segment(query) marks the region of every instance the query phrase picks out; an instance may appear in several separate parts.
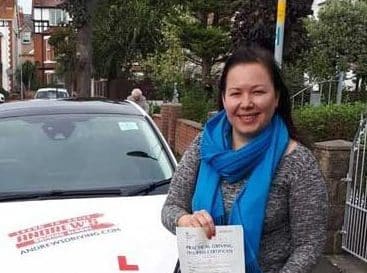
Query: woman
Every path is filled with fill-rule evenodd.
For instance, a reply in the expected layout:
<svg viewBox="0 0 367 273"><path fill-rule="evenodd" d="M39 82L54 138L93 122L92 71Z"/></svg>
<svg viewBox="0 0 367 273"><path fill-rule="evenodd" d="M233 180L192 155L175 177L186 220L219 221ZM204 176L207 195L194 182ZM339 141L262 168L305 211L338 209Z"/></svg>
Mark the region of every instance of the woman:
<svg viewBox="0 0 367 273"><path fill-rule="evenodd" d="M246 273L258 272L269 273L286 273L309 272L321 254L326 237L327 211L327 195L324 181L316 160L308 149L298 142L292 120L288 91L282 80L279 70L270 53L258 48L241 48L229 57L224 67L219 86L221 111L207 122L202 133L193 142L191 146L185 153L176 171L171 183L167 199L162 210L162 223L174 234L176 227L203 227L209 239L215 235L215 225L239 224L243 226L244 232L245 259Z"/></svg>

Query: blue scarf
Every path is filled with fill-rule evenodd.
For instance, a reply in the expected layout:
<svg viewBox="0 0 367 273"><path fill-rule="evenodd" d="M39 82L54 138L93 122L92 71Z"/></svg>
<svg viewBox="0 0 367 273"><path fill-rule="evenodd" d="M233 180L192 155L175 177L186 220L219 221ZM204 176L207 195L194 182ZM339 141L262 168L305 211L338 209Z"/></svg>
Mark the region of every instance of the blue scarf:
<svg viewBox="0 0 367 273"><path fill-rule="evenodd" d="M259 251L268 195L272 180L278 165L288 145L289 137L285 123L279 115L274 115L268 126L241 148L233 151L231 144L231 126L224 111L221 111L207 122L204 128L200 146L201 160L196 186L192 202L193 211L204 209L210 213L216 225L225 225L225 212L220 184L222 179L231 183L235 183L247 177L246 186L238 195L233 204L228 220L229 225L242 225L244 232L244 240L246 273L262 273L258 261Z"/></svg>

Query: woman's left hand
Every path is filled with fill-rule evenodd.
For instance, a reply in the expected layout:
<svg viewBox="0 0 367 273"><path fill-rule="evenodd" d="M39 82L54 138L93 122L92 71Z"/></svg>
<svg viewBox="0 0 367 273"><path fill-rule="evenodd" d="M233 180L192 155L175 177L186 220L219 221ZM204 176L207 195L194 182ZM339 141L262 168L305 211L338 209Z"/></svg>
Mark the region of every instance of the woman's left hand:
<svg viewBox="0 0 367 273"><path fill-rule="evenodd" d="M204 229L208 239L211 239L214 235L215 237L215 227L214 222L211 216L208 212L204 210L199 210L201 211L196 211L192 214L183 215L179 220L178 222L178 226L195 227L201 227Z"/></svg>

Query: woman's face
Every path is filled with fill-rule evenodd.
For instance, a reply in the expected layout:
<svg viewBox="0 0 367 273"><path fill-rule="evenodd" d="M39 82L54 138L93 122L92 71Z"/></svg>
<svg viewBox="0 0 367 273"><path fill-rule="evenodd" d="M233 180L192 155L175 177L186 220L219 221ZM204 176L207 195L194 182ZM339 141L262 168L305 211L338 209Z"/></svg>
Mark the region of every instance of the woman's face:
<svg viewBox="0 0 367 273"><path fill-rule="evenodd" d="M228 119L232 126L233 138L245 143L259 133L271 120L277 106L279 100L268 72L262 64L256 63L249 63L247 64L240 64L233 67L228 71L226 82L226 89L223 98L223 103Z"/></svg>

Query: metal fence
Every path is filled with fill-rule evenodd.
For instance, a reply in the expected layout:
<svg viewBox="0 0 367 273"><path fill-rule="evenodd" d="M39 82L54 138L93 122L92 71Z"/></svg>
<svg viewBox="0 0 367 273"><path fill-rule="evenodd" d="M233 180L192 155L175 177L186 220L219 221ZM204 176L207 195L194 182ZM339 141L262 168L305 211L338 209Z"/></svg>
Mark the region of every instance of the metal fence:
<svg viewBox="0 0 367 273"><path fill-rule="evenodd" d="M367 122L367 118L361 118L359 128L354 140L350 156L349 169L346 180L347 182L347 191L345 211L342 239L342 248L352 254L366 262L367 262L367 188L366 184L367 172Z"/></svg>
<svg viewBox="0 0 367 273"><path fill-rule="evenodd" d="M316 106L322 104L331 104L337 102L337 96L338 80L324 80L326 81L319 82L313 85L308 86L300 90L291 96L292 109L302 107L306 105L312 105Z"/></svg>
<svg viewBox="0 0 367 273"><path fill-rule="evenodd" d="M105 79L96 80L92 79L91 84L91 97L104 97L106 98L108 94L108 81Z"/></svg>

